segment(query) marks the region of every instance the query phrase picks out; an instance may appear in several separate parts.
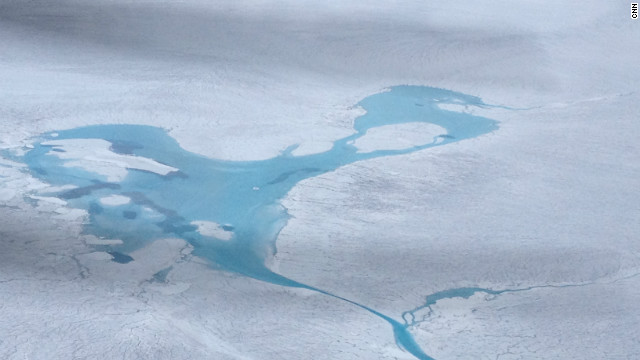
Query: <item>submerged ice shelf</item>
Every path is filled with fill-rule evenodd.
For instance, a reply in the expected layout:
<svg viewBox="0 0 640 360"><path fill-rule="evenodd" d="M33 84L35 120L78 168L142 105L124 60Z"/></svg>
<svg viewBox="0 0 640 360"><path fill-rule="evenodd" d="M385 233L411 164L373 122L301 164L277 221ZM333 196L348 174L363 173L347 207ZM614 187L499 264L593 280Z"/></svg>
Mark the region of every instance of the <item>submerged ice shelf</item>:
<svg viewBox="0 0 640 360"><path fill-rule="evenodd" d="M148 126L128 125L99 125L47 133L36 139L32 150L14 158L27 164L33 176L55 186L75 186L64 190L39 195L59 198L67 202L68 206L86 210L89 215L84 232L100 237L123 240L121 244L100 245L122 262L135 261L126 255L156 239L171 236L183 238L194 246L194 255L202 256L219 268L256 279L284 286L304 288L349 302L381 318L391 325L398 345L420 359L431 359L414 340L409 331L410 322L403 324L380 312L342 297L279 275L265 266L265 260L274 255L277 235L287 222L289 214L279 202L298 182L355 162L383 156L399 155L475 137L497 129L497 122L489 119L444 109L442 104L458 104L474 106L487 106L478 98L447 90L417 86L398 86L363 99L359 104L367 113L354 121L354 134L335 141L329 150L295 157L294 152L298 145L291 145L277 157L259 161L226 161L207 158L184 150L162 129ZM424 138L412 133L403 142L392 144L402 130L425 130ZM384 137L386 129L392 129L390 137Z"/></svg>

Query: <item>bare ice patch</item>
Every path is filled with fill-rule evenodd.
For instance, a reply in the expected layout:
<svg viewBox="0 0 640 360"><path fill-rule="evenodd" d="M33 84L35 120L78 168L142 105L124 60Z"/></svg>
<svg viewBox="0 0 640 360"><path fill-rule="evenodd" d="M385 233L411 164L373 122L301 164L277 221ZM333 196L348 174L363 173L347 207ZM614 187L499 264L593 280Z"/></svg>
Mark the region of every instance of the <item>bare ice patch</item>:
<svg viewBox="0 0 640 360"><path fill-rule="evenodd" d="M327 141L312 141L306 142L301 143L298 147L291 152L292 155L297 156L301 156L313 154L320 153L330 150L333 146L333 142Z"/></svg>
<svg viewBox="0 0 640 360"><path fill-rule="evenodd" d="M54 215L53 218L62 220L73 221L88 216L88 212L86 210L82 209L63 207L61 207L54 210L57 215Z"/></svg>
<svg viewBox="0 0 640 360"><path fill-rule="evenodd" d="M447 134L447 130L440 126L428 123L415 122L387 125L369 129L365 135L355 140L353 144L358 150L358 152L364 153L379 150L402 150L435 142L438 136Z"/></svg>
<svg viewBox="0 0 640 360"><path fill-rule="evenodd" d="M129 203L130 203L131 199L128 197L120 195L109 195L111 196L104 197L100 199L100 201L103 205L112 206L116 206L125 205Z"/></svg>
<svg viewBox="0 0 640 360"><path fill-rule="evenodd" d="M204 236L208 236L227 241L231 239L233 235L233 231L225 230L224 227L217 223L209 221L192 221L191 224L198 227L197 231Z"/></svg>
<svg viewBox="0 0 640 360"><path fill-rule="evenodd" d="M453 103L448 102L445 102L441 103L437 103L436 106L441 109L444 110L455 112L465 113L469 112L470 107L469 104Z"/></svg>

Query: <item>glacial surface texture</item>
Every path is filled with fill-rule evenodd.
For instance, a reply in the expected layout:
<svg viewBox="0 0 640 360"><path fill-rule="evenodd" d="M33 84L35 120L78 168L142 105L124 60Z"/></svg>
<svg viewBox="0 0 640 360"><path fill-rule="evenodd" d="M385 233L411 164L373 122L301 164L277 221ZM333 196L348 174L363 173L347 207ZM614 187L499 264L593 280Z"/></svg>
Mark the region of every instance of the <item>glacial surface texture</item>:
<svg viewBox="0 0 640 360"><path fill-rule="evenodd" d="M640 359L640 145L638 53L640 21L630 18L629 2L589 0L580 3L494 0L477 2L244 0L0 0L0 359L313 360L413 360L417 358L487 360L548 359Z"/></svg>

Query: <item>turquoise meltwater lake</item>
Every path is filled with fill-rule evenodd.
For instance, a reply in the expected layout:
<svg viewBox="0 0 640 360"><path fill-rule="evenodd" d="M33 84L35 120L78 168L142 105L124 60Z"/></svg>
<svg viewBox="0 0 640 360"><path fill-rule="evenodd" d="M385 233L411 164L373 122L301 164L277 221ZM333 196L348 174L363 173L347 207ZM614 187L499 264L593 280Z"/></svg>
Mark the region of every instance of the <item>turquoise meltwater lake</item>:
<svg viewBox="0 0 640 360"><path fill-rule="evenodd" d="M124 243L114 246L97 246L101 250L110 252L120 262L136 261L127 254L159 238L178 237L187 240L194 248L194 254L208 260L216 268L283 286L307 288L351 303L390 323L398 346L420 359L431 359L416 343L408 330L409 326L363 305L277 274L265 266L265 260L274 255L277 237L289 218L287 211L279 202L297 183L352 163L384 156L396 156L479 136L497 130L497 121L465 113L445 110L442 104L487 107L479 98L447 90L420 86L398 86L368 97L357 103L367 112L355 120L353 134L335 141L330 149L320 153L298 156L293 155L297 146L293 144L276 157L258 161L229 161L213 159L186 151L162 128L136 125L98 125L47 133L34 140L34 148L17 159L27 164L33 176L55 186L71 185L62 190L44 195L59 197L73 207L88 210L89 218L84 226L85 233L112 239L121 239ZM411 145L406 148L359 150L356 144L378 128L411 123L425 123L439 126L443 132L429 135L424 143ZM85 141L82 148L86 156L74 158L73 148L78 141ZM106 167L113 166L124 175L116 177L110 176ZM107 145L92 152L91 146Z"/></svg>

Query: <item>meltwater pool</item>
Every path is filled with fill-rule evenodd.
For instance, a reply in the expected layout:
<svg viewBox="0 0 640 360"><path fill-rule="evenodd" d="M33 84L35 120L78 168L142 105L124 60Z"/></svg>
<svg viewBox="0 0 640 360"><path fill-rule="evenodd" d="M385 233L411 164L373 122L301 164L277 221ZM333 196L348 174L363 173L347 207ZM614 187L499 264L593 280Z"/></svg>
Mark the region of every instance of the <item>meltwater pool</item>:
<svg viewBox="0 0 640 360"><path fill-rule="evenodd" d="M487 107L479 98L447 90L420 86L397 86L361 100L358 104L367 112L355 120L353 134L335 141L328 151L308 155L294 156L297 144L292 144L277 157L258 161L228 161L209 158L186 151L161 128L137 125L97 125L46 133L34 140L34 148L18 159L27 164L32 175L62 189L46 195L66 200L69 206L87 210L90 215L83 231L96 236L123 240L121 245L98 247L114 255L114 260L123 263L136 260L126 255L157 239L165 237L180 237L194 246L194 254L208 260L217 268L279 285L305 288L347 301L388 322L392 327L398 345L420 359L430 359L413 340L408 327L377 311L352 301L277 274L265 266L265 260L274 254L278 234L287 223L288 213L279 202L299 181L331 171L348 164L384 156L396 156L479 136L497 129L497 121L465 113L446 110L441 104ZM406 147L380 148L363 147L369 137L376 135L378 140L369 144L385 145L383 128L418 123L431 125L423 143L413 143Z"/></svg>

